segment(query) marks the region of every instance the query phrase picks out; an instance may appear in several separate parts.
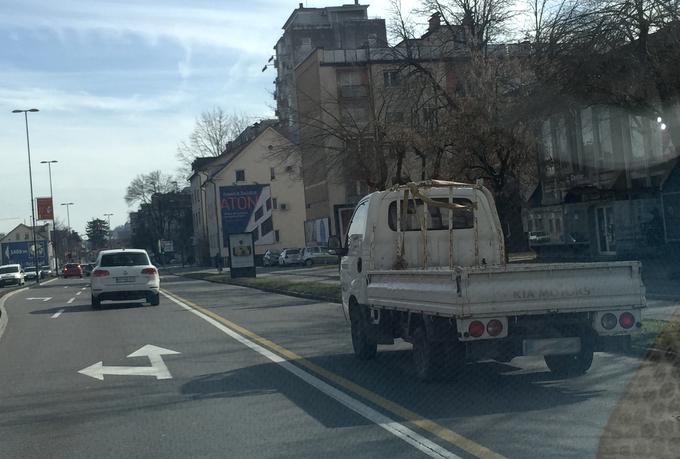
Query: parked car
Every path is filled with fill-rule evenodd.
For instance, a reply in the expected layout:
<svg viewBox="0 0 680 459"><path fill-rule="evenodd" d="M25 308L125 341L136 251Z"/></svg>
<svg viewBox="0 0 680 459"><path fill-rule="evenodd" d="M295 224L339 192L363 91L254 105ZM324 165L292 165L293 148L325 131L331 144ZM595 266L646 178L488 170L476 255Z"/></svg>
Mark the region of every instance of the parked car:
<svg viewBox="0 0 680 459"><path fill-rule="evenodd" d="M25 281L24 272L19 264L13 264L7 265L0 266L0 287L4 287L6 285L24 285Z"/></svg>
<svg viewBox="0 0 680 459"><path fill-rule="evenodd" d="M277 250L267 250L263 256L263 265L266 266L273 266L278 264L279 256L280 258L281 251Z"/></svg>
<svg viewBox="0 0 680 459"><path fill-rule="evenodd" d="M297 264L301 264L301 254L302 250L298 248L287 248L282 251L279 257L278 262L280 266L284 266Z"/></svg>
<svg viewBox="0 0 680 459"><path fill-rule="evenodd" d="M80 265L75 263L67 263L63 268L62 272L62 276L65 278L74 277L78 277L83 278L83 271Z"/></svg>
<svg viewBox="0 0 680 459"><path fill-rule="evenodd" d="M35 281L38 277L40 274L38 269L34 266L31 266L24 268L24 276L25 280L30 281Z"/></svg>
<svg viewBox="0 0 680 459"><path fill-rule="evenodd" d="M81 267L85 276L90 277L91 274L95 266L93 263L89 263L81 265Z"/></svg>
<svg viewBox="0 0 680 459"><path fill-rule="evenodd" d="M93 309L98 309L103 300L131 300L144 299L153 306L159 305L160 278L157 268L152 264L146 251L141 249L115 249L100 252L94 269L91 276L91 303Z"/></svg>
<svg viewBox="0 0 680 459"><path fill-rule="evenodd" d="M45 265L40 267L40 274L42 279L49 277L53 277L54 273L49 265Z"/></svg>
<svg viewBox="0 0 680 459"><path fill-rule="evenodd" d="M328 247L316 246L314 247L307 247L303 249L302 257L302 261L305 265L310 266L314 264L338 264L338 257L334 255L329 254Z"/></svg>

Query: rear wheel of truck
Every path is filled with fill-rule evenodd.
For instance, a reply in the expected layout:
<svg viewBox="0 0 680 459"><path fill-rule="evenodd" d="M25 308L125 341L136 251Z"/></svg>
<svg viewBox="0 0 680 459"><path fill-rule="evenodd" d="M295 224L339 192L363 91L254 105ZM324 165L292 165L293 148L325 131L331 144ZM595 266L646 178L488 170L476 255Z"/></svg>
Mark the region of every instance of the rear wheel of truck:
<svg viewBox="0 0 680 459"><path fill-rule="evenodd" d="M351 333L352 343L355 356L361 360L369 360L375 358L377 351L377 343L370 337L369 332L368 309L359 305L354 305L350 311Z"/></svg>
<svg viewBox="0 0 680 459"><path fill-rule="evenodd" d="M560 355L548 355L544 356L545 363L553 374L562 377L573 377L585 374L590 368L592 364L594 347L593 340L589 337L581 336L581 350L578 354Z"/></svg>
<svg viewBox="0 0 680 459"><path fill-rule="evenodd" d="M447 355L446 348L446 343L440 342L435 342L428 340L425 328L421 326L414 331L413 340L413 356L417 378L423 381L430 381L443 378L445 374L446 360Z"/></svg>

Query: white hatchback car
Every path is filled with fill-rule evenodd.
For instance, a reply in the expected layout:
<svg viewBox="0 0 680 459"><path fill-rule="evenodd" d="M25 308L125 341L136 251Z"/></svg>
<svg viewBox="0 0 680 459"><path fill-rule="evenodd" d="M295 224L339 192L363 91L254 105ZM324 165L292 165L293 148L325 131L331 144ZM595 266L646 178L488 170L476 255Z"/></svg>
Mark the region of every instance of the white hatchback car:
<svg viewBox="0 0 680 459"><path fill-rule="evenodd" d="M98 255L96 265L91 274L91 282L92 308L98 308L103 300L127 300L144 299L152 305L156 307L159 303L160 278L157 268L151 264L148 254L145 250L137 249L117 249L113 250L103 250Z"/></svg>

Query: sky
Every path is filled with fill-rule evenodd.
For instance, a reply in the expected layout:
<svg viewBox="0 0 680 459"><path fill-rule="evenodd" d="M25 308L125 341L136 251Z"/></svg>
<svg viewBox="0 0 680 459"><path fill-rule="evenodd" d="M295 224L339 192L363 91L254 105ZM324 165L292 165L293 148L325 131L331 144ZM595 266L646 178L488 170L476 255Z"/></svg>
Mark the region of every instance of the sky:
<svg viewBox="0 0 680 459"><path fill-rule="evenodd" d="M254 121L273 116L273 69L261 72L282 32L281 27L299 1L263 0L194 0L190 2L175 0L2 0L0 7L0 232L7 232L22 222L30 225L31 206L24 116L10 113L14 109L38 108L41 112L28 115L34 197L49 196L48 170L41 160L58 160L51 168L56 219L66 225L65 201L75 203L70 208L70 226L84 236L86 221L112 212L111 227L124 224L131 209L123 199L126 187L136 175L158 169L175 174L179 165L175 157L177 144L188 137L199 113L214 107L245 114ZM370 1L369 17L390 17L389 0ZM352 1L308 0L305 6L316 7L336 5ZM418 0L403 0L406 9Z"/></svg>

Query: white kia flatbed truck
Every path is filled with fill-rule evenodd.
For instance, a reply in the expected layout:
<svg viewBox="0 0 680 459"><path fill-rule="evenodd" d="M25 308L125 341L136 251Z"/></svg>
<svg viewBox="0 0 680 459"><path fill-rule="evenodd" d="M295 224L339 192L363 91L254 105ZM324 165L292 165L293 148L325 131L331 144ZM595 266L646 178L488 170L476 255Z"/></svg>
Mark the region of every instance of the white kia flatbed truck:
<svg viewBox="0 0 680 459"><path fill-rule="evenodd" d="M376 354L378 344L393 344L396 337L412 343L416 372L421 379L430 379L462 371L466 362L485 359L504 361L523 355L542 355L551 371L564 377L584 374L591 366L594 351L626 345L632 332L641 327L641 310L646 303L639 262L551 263L506 264L503 233L491 193L484 186L450 182L430 181L370 194L359 202L354 212L344 243L333 237L328 243L334 253L341 256L341 284L343 307L351 325L351 335L355 355L361 359L372 359Z"/></svg>

